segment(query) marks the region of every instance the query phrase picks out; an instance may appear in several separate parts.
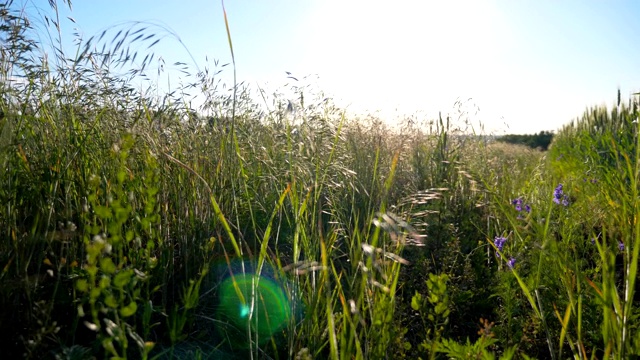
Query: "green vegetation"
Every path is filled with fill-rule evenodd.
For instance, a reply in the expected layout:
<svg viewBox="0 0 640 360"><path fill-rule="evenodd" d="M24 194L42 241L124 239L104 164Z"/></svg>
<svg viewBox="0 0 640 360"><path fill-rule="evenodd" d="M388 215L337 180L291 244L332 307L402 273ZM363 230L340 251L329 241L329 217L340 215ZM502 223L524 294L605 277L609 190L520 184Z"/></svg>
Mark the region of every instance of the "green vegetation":
<svg viewBox="0 0 640 360"><path fill-rule="evenodd" d="M505 143L525 145L532 148L541 150L546 151L550 145L553 139L553 133L549 131L541 131L540 133L531 135L521 135L513 134L500 136L497 140Z"/></svg>
<svg viewBox="0 0 640 360"><path fill-rule="evenodd" d="M488 140L459 128L445 116L426 123L409 122L395 131L376 118L347 119L326 97L300 84L289 89L300 97L293 114L281 94L264 94L264 104L256 104L242 86L219 92L213 80L220 68L204 69L191 86L207 95L204 117L183 102L179 90L160 99L145 97L131 82L110 74L118 67L139 65L131 76L142 76L154 54L137 54L127 46L152 47L156 39L141 24L82 42L72 60L59 53L51 59L42 56L24 15L0 6L0 30L5 36L0 61L0 340L3 358L54 359L317 359L381 359L385 358L460 359L626 359L640 356L638 265L640 249L640 162L637 131L638 101L634 99L611 110L595 107L558 132L548 152ZM102 42L112 51L96 53ZM55 32L58 22L48 22Z"/></svg>

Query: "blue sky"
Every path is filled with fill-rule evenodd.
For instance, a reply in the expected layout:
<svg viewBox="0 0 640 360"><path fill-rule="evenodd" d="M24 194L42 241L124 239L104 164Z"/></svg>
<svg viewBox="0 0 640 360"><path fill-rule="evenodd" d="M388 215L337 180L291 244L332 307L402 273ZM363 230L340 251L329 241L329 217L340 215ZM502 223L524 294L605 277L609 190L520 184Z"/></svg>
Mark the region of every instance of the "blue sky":
<svg viewBox="0 0 640 360"><path fill-rule="evenodd" d="M239 80L270 89L287 83L286 70L297 77L312 76L315 85L353 113L375 112L391 121L399 116L418 113L420 117L434 117L439 112L452 113L457 98L480 109L472 120L484 123L487 132L527 133L556 129L581 114L588 105L613 104L619 87L624 98L640 89L640 21L640 2L611 0L535 0L360 1L352 0L255 0L229 1L225 2L234 47ZM68 39L64 49L69 53L75 51L71 41L75 26L86 39L112 25L128 21L151 21L163 24L178 34L201 68L205 66L205 56L226 63L231 62L220 1L189 0L181 2L162 0L73 1L73 11L62 13L73 17L77 23L61 22ZM170 62L191 60L177 40L167 37L153 50ZM26 2L26 7L48 9L47 0ZM230 81L231 69L223 71L223 80ZM171 78L174 84L180 75Z"/></svg>

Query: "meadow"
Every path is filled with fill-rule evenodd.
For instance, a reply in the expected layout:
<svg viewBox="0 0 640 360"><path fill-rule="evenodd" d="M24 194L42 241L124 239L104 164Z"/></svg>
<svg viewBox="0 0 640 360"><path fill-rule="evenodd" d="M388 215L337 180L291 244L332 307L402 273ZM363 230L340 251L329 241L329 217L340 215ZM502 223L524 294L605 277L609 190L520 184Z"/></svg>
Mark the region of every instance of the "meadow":
<svg viewBox="0 0 640 360"><path fill-rule="evenodd" d="M594 106L556 132L548 151L500 142L471 125L469 110L460 102L449 114L433 119L408 118L395 128L374 116L350 118L322 93L295 81L287 91L295 100L276 92L256 101L241 83L222 88L216 77L225 68L217 63L197 73L194 82L161 97L149 96L156 88L140 90L135 80L147 76L155 55L128 53L137 42L150 50L157 39L140 27L88 39L72 55L56 52L46 58L24 14L2 7L0 31L4 36L0 60L0 339L2 358L57 359L628 359L640 356L638 273L640 230L638 98L618 99L615 107ZM201 91L207 99L202 109L194 109L184 100L186 91ZM134 63L141 66L123 76L115 70ZM51 20L53 39L59 25Z"/></svg>

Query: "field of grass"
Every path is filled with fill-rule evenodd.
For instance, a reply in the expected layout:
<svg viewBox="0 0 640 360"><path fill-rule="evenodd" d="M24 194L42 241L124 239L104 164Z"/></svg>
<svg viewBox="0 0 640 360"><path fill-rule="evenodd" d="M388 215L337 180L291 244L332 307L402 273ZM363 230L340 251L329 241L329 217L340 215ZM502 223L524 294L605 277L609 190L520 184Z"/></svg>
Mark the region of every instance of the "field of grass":
<svg viewBox="0 0 640 360"><path fill-rule="evenodd" d="M472 131L462 107L433 121L411 120L394 129L375 117L349 118L328 99L301 86L288 89L299 96L293 113L286 98L267 93L262 104L255 103L241 85L224 92L215 87L218 68L202 70L194 87L207 95L206 109L196 112L175 93L159 99L146 96L132 84L144 71L127 80L110 72L130 60L79 49L70 61L63 53L44 59L23 15L0 8L1 32L7 35L0 59L0 344L2 358L53 359L474 359L628 359L640 356L640 296L636 293L640 244L638 100L619 101L616 108L595 107L557 132L548 152L497 142ZM112 55L142 36L148 33L134 31L111 39ZM139 53L145 68L153 56Z"/></svg>

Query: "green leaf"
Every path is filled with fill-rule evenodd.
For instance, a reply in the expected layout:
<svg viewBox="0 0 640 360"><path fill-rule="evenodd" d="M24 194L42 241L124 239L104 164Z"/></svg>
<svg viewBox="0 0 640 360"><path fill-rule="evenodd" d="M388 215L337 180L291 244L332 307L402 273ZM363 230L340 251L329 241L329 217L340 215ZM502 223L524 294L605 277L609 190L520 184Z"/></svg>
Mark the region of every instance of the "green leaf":
<svg viewBox="0 0 640 360"><path fill-rule="evenodd" d="M99 289L108 289L111 283L111 278L107 276L102 276L99 282Z"/></svg>
<svg viewBox="0 0 640 360"><path fill-rule="evenodd" d="M110 294L105 298L104 303L109 307L114 309L118 307L118 304L115 298L112 294Z"/></svg>
<svg viewBox="0 0 640 360"><path fill-rule="evenodd" d="M100 266L102 271L107 274L114 274L116 271L116 265L115 265L110 257L105 257L100 260Z"/></svg>
<svg viewBox="0 0 640 360"><path fill-rule="evenodd" d="M422 305L422 297L420 293L416 292L414 296L412 297L411 304L412 309L418 311L421 309Z"/></svg>
<svg viewBox="0 0 640 360"><path fill-rule="evenodd" d="M133 274L133 270L124 270L115 275L113 282L114 286L118 288L122 288L127 284L129 283L131 278Z"/></svg>
<svg viewBox="0 0 640 360"><path fill-rule="evenodd" d="M102 219L110 219L112 216L110 208L101 205L94 207L95 214Z"/></svg>
<svg viewBox="0 0 640 360"><path fill-rule="evenodd" d="M137 306L136 302L133 301L123 308L120 309L120 313L122 317L128 317L134 315L137 310Z"/></svg>
<svg viewBox="0 0 640 360"><path fill-rule="evenodd" d="M439 298L438 295L434 294L431 294L428 298L430 303L435 304L439 302Z"/></svg>
<svg viewBox="0 0 640 360"><path fill-rule="evenodd" d="M96 299L100 296L101 292L101 289L99 288L92 288L90 292L90 298L92 299Z"/></svg>
<svg viewBox="0 0 640 360"><path fill-rule="evenodd" d="M87 292L89 287L88 288L88 283L86 279L79 279L76 283L76 287L78 291L83 292Z"/></svg>

